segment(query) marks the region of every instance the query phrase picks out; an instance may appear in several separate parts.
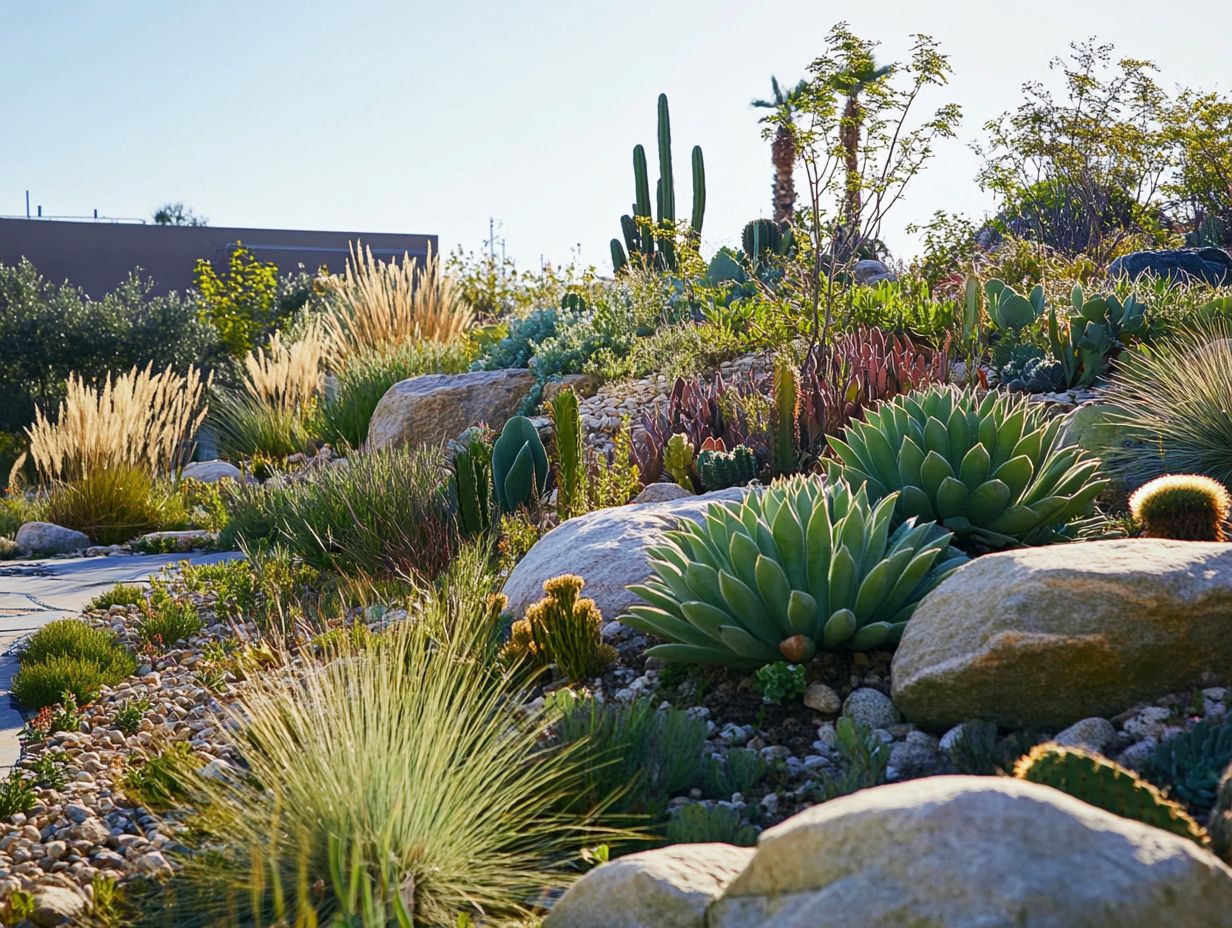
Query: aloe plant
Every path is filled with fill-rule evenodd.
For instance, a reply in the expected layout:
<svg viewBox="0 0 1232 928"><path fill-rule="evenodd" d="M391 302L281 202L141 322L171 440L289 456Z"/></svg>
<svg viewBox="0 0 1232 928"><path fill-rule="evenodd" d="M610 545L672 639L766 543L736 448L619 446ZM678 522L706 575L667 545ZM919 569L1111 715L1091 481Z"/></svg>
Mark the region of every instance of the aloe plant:
<svg viewBox="0 0 1232 928"><path fill-rule="evenodd" d="M688 521L650 550L652 579L629 588L645 602L631 607L624 623L664 640L646 653L667 660L754 668L784 660L806 662L820 649L864 650L897 642L918 601L966 558L949 544L951 534L932 523L907 522L890 531L897 495L891 494L874 507L862 487L853 490L845 481L826 482L816 476L790 478L740 502L712 505L701 524Z"/></svg>
<svg viewBox="0 0 1232 928"><path fill-rule="evenodd" d="M862 421L852 422L843 438L827 438L838 459L827 466L831 477L866 484L871 498L895 497L898 517L937 521L961 539L988 548L1047 543L1071 537L1071 523L1091 513L1094 501L1108 482L1098 477L1099 462L1075 446L1063 446L1060 437L1064 417L1051 417L1042 406L1030 404L1025 398L990 392L981 398L970 388L937 386L903 395L870 410Z"/></svg>

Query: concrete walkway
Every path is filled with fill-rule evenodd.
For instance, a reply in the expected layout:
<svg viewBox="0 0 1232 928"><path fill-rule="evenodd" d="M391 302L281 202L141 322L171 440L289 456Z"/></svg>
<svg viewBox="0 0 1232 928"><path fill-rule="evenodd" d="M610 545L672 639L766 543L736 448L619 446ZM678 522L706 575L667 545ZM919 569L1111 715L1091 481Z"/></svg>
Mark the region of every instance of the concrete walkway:
<svg viewBox="0 0 1232 928"><path fill-rule="evenodd" d="M190 554L146 555L19 561L0 561L0 771L15 764L21 752L17 736L25 721L11 699L11 681L19 666L15 656L8 653L14 643L52 620L79 615L85 604L117 583L146 583L166 565L188 560L193 563L207 563L239 557L235 551Z"/></svg>

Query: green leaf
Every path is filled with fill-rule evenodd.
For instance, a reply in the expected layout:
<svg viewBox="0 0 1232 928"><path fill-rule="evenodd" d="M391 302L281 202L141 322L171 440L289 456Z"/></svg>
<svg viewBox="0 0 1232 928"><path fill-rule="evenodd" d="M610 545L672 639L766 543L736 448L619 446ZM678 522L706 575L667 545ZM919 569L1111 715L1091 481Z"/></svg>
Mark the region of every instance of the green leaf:
<svg viewBox="0 0 1232 928"><path fill-rule="evenodd" d="M844 644L855 634L858 627L858 623L855 613L848 609L840 609L833 613L825 623L822 634L822 647L828 650L833 650Z"/></svg>

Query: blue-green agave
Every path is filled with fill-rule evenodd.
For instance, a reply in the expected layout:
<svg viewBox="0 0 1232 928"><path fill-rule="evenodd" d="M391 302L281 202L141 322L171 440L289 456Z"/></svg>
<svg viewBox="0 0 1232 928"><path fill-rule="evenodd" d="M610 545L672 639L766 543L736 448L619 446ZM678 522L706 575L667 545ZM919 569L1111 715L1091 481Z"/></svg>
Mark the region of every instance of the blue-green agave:
<svg viewBox="0 0 1232 928"><path fill-rule="evenodd" d="M1098 476L1099 462L1076 446L1063 446L1060 434L1066 420L1025 399L991 391L980 398L974 390L939 385L899 396L868 411L863 421L852 422L843 438L827 438L838 458L828 466L829 476L867 485L870 498L881 499L896 493L898 517L937 521L961 540L989 548L1048 543L1070 537L1074 521L1091 514L1095 499L1108 483Z"/></svg>
<svg viewBox="0 0 1232 928"><path fill-rule="evenodd" d="M664 640L646 653L667 660L754 668L786 659L797 662L809 660L820 648L861 650L896 643L919 600L967 558L949 545L951 534L932 523L905 522L891 532L896 495L871 506L864 487L853 490L845 481L827 482L816 476L783 480L736 503L714 504L699 523L688 521L649 551L654 576L644 584L630 587L645 603L631 607L623 622Z"/></svg>

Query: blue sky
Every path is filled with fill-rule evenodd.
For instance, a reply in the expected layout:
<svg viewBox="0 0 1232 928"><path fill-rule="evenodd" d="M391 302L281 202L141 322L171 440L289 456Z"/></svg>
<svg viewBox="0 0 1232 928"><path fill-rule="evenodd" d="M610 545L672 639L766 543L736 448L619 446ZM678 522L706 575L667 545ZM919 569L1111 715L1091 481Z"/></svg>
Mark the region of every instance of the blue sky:
<svg viewBox="0 0 1232 928"><path fill-rule="evenodd" d="M913 250L901 228L942 208L981 214L990 206L973 182L977 161L966 146L986 119L1018 104L1023 80L1048 78L1047 61L1088 34L1116 43L1118 52L1157 61L1163 83L1228 88L1232 6L1204 0L1169 9L1145 0L1042 0L1027 4L885 0L860 6L811 0L662 0L654 4L529 1L436 3L221 0L193 4L163 0L34 3L0 0L0 84L5 88L0 146L0 215L21 213L26 189L47 214L146 216L166 200L181 200L219 225L438 233L444 247L478 247L495 216L510 253L523 265L568 258L574 250L606 271L608 244L632 198L631 146L654 141L656 95L670 95L677 176L687 178L689 149L696 143L705 149L708 189L704 251L733 242L745 220L769 213L769 151L748 101L768 94L770 73L794 82L820 50L831 23L846 18L859 34L882 40L882 59L904 56L911 32L929 32L953 58L955 80L926 103L959 102L966 112L962 129L891 217L886 238L899 253Z"/></svg>

